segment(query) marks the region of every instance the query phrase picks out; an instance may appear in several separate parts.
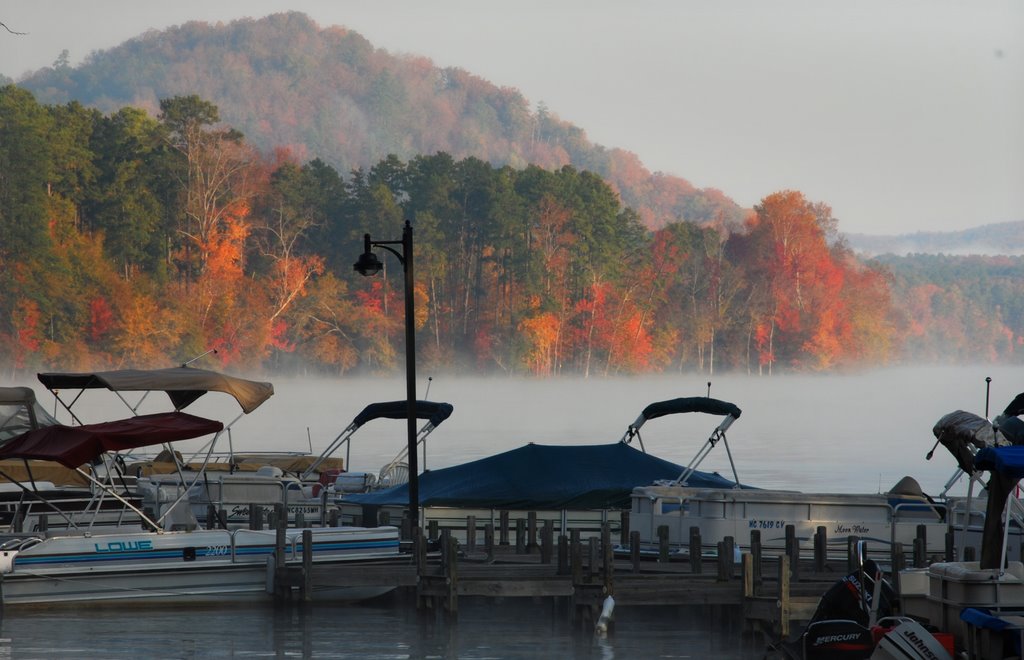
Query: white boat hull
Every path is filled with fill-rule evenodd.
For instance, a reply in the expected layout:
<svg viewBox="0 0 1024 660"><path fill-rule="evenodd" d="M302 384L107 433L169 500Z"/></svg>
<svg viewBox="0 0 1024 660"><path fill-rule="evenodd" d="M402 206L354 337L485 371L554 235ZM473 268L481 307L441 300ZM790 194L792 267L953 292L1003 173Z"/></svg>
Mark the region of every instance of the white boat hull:
<svg viewBox="0 0 1024 660"><path fill-rule="evenodd" d="M944 553L947 525L943 507L930 505L927 501L895 503L887 494L821 494L749 489L702 489L679 486L649 486L635 489L630 517L631 529L639 531L642 544L657 547L660 541L659 527L667 528L669 545L674 549L689 548L691 528L696 527L700 533L703 552L715 553L719 541L731 536L737 548L749 549L752 531L759 531L761 549L772 552L784 552L786 548L786 527L792 526L801 551L806 554L813 553L815 536L819 527L825 527L828 552L831 556L846 556L849 537L867 541L870 551L889 553L893 543L903 543L906 552L911 552L920 525L925 527L928 554Z"/></svg>
<svg viewBox="0 0 1024 660"><path fill-rule="evenodd" d="M273 569L276 534L275 530L202 530L187 532L107 534L102 535L52 537L24 544L22 550L4 552L13 563L0 584L4 606L38 603L72 603L86 601L129 601L180 602L268 598L273 589ZM313 528L312 561L316 566L398 557L399 547L398 529L391 527L371 528ZM313 584L313 598L358 600L384 594L390 589L373 587L317 589ZM286 530L286 564L301 565L303 558L302 529Z"/></svg>

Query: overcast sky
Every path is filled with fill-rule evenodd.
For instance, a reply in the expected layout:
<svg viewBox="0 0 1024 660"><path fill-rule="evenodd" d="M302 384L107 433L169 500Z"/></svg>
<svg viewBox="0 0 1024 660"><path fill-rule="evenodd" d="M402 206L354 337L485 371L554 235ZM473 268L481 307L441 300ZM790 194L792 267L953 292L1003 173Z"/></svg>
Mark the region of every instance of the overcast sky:
<svg viewBox="0 0 1024 660"><path fill-rule="evenodd" d="M0 30L0 73L13 78L53 63L65 48L76 65L91 51L108 49L144 32L196 20L215 22L292 10L303 11L321 25L344 25L391 52L425 55L441 66L459 66L498 85L517 88L529 99L582 128L594 142L635 152L649 169L682 176L698 186L718 188L745 207L778 190L795 189L832 207L842 232L889 233L963 229L989 223L1024 220L1024 0L517 0L511 3L480 0L179 0L159 3L135 0L21 0L0 5L0 20L23 37Z"/></svg>

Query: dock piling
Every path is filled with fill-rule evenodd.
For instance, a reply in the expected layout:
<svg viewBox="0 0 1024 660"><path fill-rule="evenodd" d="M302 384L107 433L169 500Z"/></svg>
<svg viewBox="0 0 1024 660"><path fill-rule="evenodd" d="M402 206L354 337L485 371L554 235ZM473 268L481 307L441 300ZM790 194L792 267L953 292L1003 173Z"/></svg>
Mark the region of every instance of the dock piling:
<svg viewBox="0 0 1024 660"><path fill-rule="evenodd" d="M825 567L827 559L827 528L823 526L818 526L816 532L814 539L814 553L815 571L822 572Z"/></svg>
<svg viewBox="0 0 1024 660"><path fill-rule="evenodd" d="M506 510L502 510L499 514L499 545L506 546L510 545L509 538L509 512Z"/></svg>
<svg viewBox="0 0 1024 660"><path fill-rule="evenodd" d="M526 524L526 521L519 517L516 521L516 554L527 554Z"/></svg>
<svg viewBox="0 0 1024 660"><path fill-rule="evenodd" d="M545 519L541 534L541 564L550 564L552 560L553 552L554 521L550 519Z"/></svg>
<svg viewBox="0 0 1024 660"><path fill-rule="evenodd" d="M468 515L466 521L466 536L467 552L475 552L476 548L476 516L472 515Z"/></svg>
<svg viewBox="0 0 1024 660"><path fill-rule="evenodd" d="M692 573L697 574L702 574L702 552L703 544L700 532L700 528L696 526L691 526L689 533L689 559Z"/></svg>

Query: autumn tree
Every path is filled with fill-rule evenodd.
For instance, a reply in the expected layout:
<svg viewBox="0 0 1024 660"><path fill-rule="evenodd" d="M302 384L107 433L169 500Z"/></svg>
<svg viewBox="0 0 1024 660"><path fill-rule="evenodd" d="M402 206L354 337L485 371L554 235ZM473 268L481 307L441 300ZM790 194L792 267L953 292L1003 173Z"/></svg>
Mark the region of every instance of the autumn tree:
<svg viewBox="0 0 1024 660"><path fill-rule="evenodd" d="M186 283L204 272L212 249L222 240L216 234L222 230L228 216L239 203L247 204L252 191L250 178L255 160L252 149L244 143L239 132L230 128L214 128L219 121L218 107L194 95L160 100L160 119L166 127L169 145L180 154L182 160L178 174L184 200L179 232L184 241L182 263Z"/></svg>

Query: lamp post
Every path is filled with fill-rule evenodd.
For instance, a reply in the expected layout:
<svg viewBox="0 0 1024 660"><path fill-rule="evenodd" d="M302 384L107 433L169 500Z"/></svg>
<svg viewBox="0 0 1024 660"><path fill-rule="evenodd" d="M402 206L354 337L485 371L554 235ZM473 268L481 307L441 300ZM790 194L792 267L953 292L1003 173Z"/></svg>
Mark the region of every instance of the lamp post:
<svg viewBox="0 0 1024 660"><path fill-rule="evenodd" d="M397 241L372 241L369 233L364 234L364 251L354 265L355 270L365 276L373 276L382 270L383 264L371 250L376 246L393 253L403 266L405 280L405 337L407 400L407 432L409 475L409 512L413 529L419 527L419 511L417 433L415 367L413 251L413 240L411 223L407 220L404 225L402 239ZM390 246L401 245L401 253Z"/></svg>

